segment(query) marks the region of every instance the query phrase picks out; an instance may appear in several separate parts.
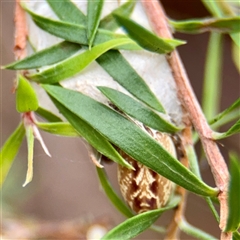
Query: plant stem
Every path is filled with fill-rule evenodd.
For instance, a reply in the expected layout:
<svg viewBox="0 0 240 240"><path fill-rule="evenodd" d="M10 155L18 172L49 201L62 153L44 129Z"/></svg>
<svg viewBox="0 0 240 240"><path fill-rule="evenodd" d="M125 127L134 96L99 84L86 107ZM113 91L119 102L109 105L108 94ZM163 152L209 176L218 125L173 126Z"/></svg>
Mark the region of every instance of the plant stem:
<svg viewBox="0 0 240 240"><path fill-rule="evenodd" d="M189 235L193 236L199 239L205 240L209 240L209 239L213 240L217 240L217 239L210 235L195 227L190 224L183 218L179 223L179 225L182 231L183 231Z"/></svg>
<svg viewBox="0 0 240 240"><path fill-rule="evenodd" d="M218 33L211 33L210 36L207 54L206 58L205 69L203 89L203 95L202 93L203 98L202 101L203 111L205 115L205 116L208 120L214 118L217 114L219 110L219 105L221 93L221 77L222 53L222 35Z"/></svg>
<svg viewBox="0 0 240 240"><path fill-rule="evenodd" d="M15 20L14 18L15 24L15 36L14 53L17 60L22 59L25 57L26 53L26 47L27 39L28 31L27 33L26 15L24 11L21 7L20 4L20 0L16 0L15 13Z"/></svg>
<svg viewBox="0 0 240 240"><path fill-rule="evenodd" d="M220 211L220 229L224 230L226 223L228 215L227 195L229 175L228 171L227 166L220 152L216 143L212 138L212 131L209 126L199 105L193 91L183 65L180 59L178 52L175 49L167 59L173 73L177 87L179 98L183 106L188 113L191 121L199 135L210 166L217 186L220 191L218 196L221 208ZM145 8L146 12L151 23L153 28L158 35L165 38L172 38L171 32L168 27L166 16L160 4L156 1L145 1L143 0L142 3ZM231 239L232 233L222 233L221 238L223 240Z"/></svg>

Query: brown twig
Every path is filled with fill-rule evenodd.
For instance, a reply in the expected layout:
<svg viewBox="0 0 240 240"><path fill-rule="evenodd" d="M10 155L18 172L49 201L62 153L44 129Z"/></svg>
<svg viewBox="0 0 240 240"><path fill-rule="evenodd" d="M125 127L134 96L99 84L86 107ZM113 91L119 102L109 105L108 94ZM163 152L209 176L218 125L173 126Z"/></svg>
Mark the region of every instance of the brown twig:
<svg viewBox="0 0 240 240"><path fill-rule="evenodd" d="M24 11L21 7L20 4L20 0L16 0L15 13L15 41L14 50L15 56L17 60L24 58L26 54L26 45L27 37L28 31L27 33L26 15Z"/></svg>
<svg viewBox="0 0 240 240"><path fill-rule="evenodd" d="M217 186L219 190L218 198L220 203L220 229L223 231L225 227L227 219L228 213L227 196L227 192L229 176L228 170L225 162L220 152L216 143L212 138L212 131L209 126L198 102L191 87L189 80L177 51L175 49L167 59L170 66L172 70L175 81L177 86L179 99L184 107L187 111L189 115L190 119L192 123L199 135L212 172ZM158 1L151 0L147 1L142 0L142 3L145 8L147 14L154 30L159 36L166 38L172 38L172 35L169 29L167 22L166 16L161 6ZM231 233L222 233L221 238L225 240L231 239Z"/></svg>

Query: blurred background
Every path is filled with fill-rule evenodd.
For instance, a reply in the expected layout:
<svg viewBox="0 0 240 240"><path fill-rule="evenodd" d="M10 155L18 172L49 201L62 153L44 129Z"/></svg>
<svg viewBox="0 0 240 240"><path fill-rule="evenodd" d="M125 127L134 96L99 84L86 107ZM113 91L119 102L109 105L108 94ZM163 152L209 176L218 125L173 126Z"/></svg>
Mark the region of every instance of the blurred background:
<svg viewBox="0 0 240 240"><path fill-rule="evenodd" d="M27 155L26 142L24 142L2 189L2 221L3 226L8 227L8 219L15 218L28 225L25 233L22 227L17 222L11 230L13 234L17 228L22 230L22 238L27 238L29 231L37 221L45 224L45 230L53 223L57 223L69 221L80 222L83 235L89 230L89 226L97 223L107 228L111 228L125 219L111 204L100 187L95 168L88 156L86 149L80 139L74 138L62 138L41 132L43 138L53 158L45 155L39 143L35 141L34 160L34 177L32 182L23 189L22 185L25 179L27 167ZM189 43L178 48L197 97L201 102L202 83L207 44L209 33L196 35L176 34L177 38L185 40ZM15 71L1 70L0 78L1 102L0 134L1 146L17 126L20 120L20 116L15 109L15 95L11 93L15 76ZM240 79L231 59L231 42L228 36L225 36L223 57L222 80L221 107L222 111L240 96ZM1 66L14 61L13 49L14 43L14 2L1 0ZM197 227L201 228L218 238L219 234L218 226L205 202L199 197L189 193L186 212L186 217L188 221ZM162 0L168 16L174 19L196 18L210 16L199 0ZM219 143L219 147L227 161L226 150L232 149L240 153L240 138L238 134ZM117 183L116 164L109 164L106 168L114 187L119 191ZM201 166L204 180L214 187L214 182L209 168L205 160ZM149 230L135 239L159 239L159 235ZM168 224L171 214L164 214L160 220L161 224ZM194 239L183 234L181 239ZM21 238L14 235L11 238ZM196 149L201 149L199 144ZM63 234L61 239L66 239Z"/></svg>

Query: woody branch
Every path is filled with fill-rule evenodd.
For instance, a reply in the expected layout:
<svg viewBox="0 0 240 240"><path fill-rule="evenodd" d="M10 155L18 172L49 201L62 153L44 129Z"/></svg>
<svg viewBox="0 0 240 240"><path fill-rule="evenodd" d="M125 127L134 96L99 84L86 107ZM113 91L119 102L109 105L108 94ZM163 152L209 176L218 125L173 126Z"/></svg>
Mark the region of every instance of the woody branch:
<svg viewBox="0 0 240 240"><path fill-rule="evenodd" d="M198 133L209 164L215 180L215 182L219 190L218 198L220 203L220 229L224 230L226 224L228 213L227 196L227 192L229 176L227 166L218 148L217 143L213 140L212 135L212 131L209 126L196 98L190 84L189 80L177 51L175 49L167 59L172 70L177 87L179 99L183 106L187 110L190 119L194 127ZM158 1L145 1L143 0L142 3L145 8L146 12L154 30L156 33L158 35L165 38L172 38L172 35L169 29L166 16L162 7ZM225 240L231 239L231 233L222 233L221 238Z"/></svg>

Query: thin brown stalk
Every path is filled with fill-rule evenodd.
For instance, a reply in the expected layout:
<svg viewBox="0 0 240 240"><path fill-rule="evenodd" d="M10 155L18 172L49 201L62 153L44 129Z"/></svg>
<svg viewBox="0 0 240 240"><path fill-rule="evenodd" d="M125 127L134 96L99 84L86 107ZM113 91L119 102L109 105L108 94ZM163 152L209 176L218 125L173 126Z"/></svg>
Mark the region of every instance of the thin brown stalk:
<svg viewBox="0 0 240 240"><path fill-rule="evenodd" d="M190 82L186 73L178 53L175 49L167 59L169 64L172 70L175 81L177 86L179 99L184 107L187 111L190 119L194 127L198 133L200 137L201 142L206 155L217 186L219 190L218 198L220 203L220 229L223 231L225 227L227 219L228 213L227 196L227 192L229 176L227 166L219 150L216 142L212 138L212 131L209 126L198 102L191 87ZM154 30L156 33L158 35L165 38L172 38L172 35L169 29L166 16L162 7L158 1L151 0L145 1L143 0L142 3L145 8L146 12ZM222 233L221 238L225 240L231 239L231 233Z"/></svg>
<svg viewBox="0 0 240 240"><path fill-rule="evenodd" d="M28 34L26 22L26 15L24 11L21 7L20 4L20 0L16 0L15 11L15 20L14 18L15 24L15 38L14 53L17 60L24 58L26 54L26 50L27 34Z"/></svg>
<svg viewBox="0 0 240 240"><path fill-rule="evenodd" d="M167 233L165 237L166 240L169 239L175 239L175 240L179 239L179 235L180 233L179 229L178 224L181 220L183 215L184 215L187 198L187 190L177 185L176 194L179 194L181 197L181 201L177 208L175 210L174 215L170 224L168 228ZM191 134L191 129L190 127L186 127L182 132L182 143L185 148L188 144L192 144L191 141L189 142ZM187 156L185 151L184 154L180 159L179 159L184 166L188 168L188 161Z"/></svg>

